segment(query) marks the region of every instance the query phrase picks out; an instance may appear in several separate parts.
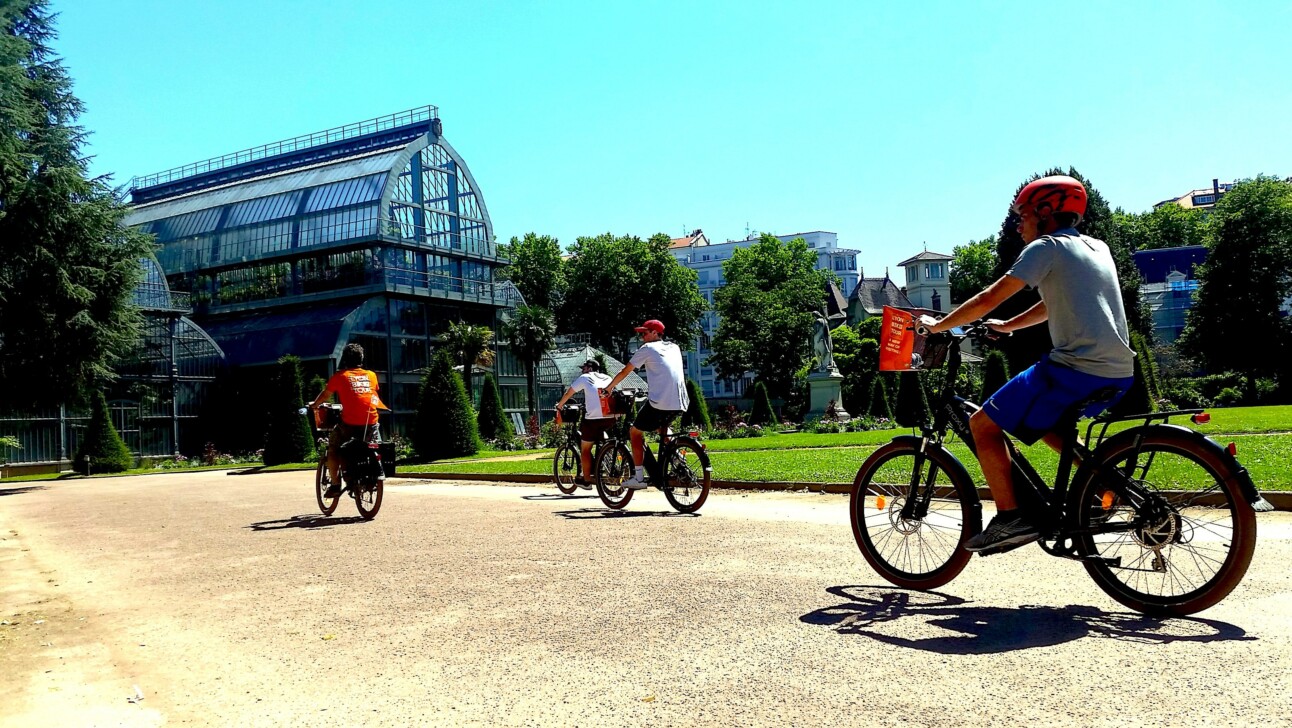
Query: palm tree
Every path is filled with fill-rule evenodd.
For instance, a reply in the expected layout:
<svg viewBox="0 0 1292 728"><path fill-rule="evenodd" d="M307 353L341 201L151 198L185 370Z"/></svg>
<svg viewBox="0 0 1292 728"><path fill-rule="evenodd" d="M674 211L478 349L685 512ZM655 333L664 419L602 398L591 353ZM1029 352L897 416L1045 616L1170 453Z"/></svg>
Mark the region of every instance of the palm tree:
<svg viewBox="0 0 1292 728"><path fill-rule="evenodd" d="M494 336L493 330L485 326L450 322L448 331L443 335L443 345L452 353L454 360L462 366L463 378L469 394L472 390L472 373L475 366L488 367L493 365L495 354L492 344Z"/></svg>
<svg viewBox="0 0 1292 728"><path fill-rule="evenodd" d="M539 306L520 305L516 308L511 320L504 324L504 333L510 344L512 353L525 365L527 381L529 412L531 416L536 414L535 382L537 365L544 354L555 346L555 319L552 312Z"/></svg>

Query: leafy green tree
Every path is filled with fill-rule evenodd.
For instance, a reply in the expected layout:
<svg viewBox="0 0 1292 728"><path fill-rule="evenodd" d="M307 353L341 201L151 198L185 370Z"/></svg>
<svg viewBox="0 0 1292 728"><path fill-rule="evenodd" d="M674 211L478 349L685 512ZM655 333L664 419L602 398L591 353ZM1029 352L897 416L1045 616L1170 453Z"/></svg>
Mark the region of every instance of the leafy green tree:
<svg viewBox="0 0 1292 728"><path fill-rule="evenodd" d="M54 17L45 0L7 0L0 5L0 237L5 248L0 260L0 382L5 383L5 407L20 410L74 401L96 384L114 379L113 365L132 350L140 332L140 318L130 298L143 273L139 261L151 254L150 238L120 224L127 210L115 197L107 178L87 178L87 161L80 147L87 133L75 123L84 107L72 92L71 77L51 48L55 40Z"/></svg>
<svg viewBox="0 0 1292 728"><path fill-rule="evenodd" d="M872 389L872 382L878 374L879 342L872 338L863 338L858 343L856 353L852 357L846 368L841 366L840 370L844 377L841 387L841 395L844 401L845 408L849 413L868 413Z"/></svg>
<svg viewBox="0 0 1292 728"><path fill-rule="evenodd" d="M874 376L871 383L870 401L867 410L867 414L872 417L893 420L893 415L889 401L887 388L882 377Z"/></svg>
<svg viewBox="0 0 1292 728"><path fill-rule="evenodd" d="M506 415L495 379L491 374L485 373L477 419L479 435L485 440L500 441L509 441L514 438L513 429Z"/></svg>
<svg viewBox="0 0 1292 728"><path fill-rule="evenodd" d="M510 260L510 264L497 273L499 278L512 281L524 298L527 305L538 306L554 311L560 308L566 289L565 271L558 239L530 232L520 238L512 237L509 243L500 246L499 254Z"/></svg>
<svg viewBox="0 0 1292 728"><path fill-rule="evenodd" d="M1256 379L1277 373L1282 360L1292 355L1292 331L1279 309L1292 293L1292 183L1264 176L1236 184L1213 209L1206 263L1196 271L1200 286L1178 346L1199 360L1209 372L1235 371L1244 375L1244 400L1256 401Z"/></svg>
<svg viewBox="0 0 1292 728"><path fill-rule="evenodd" d="M833 344L833 359L840 372L846 376L856 365L856 358L861 346L861 339L853 327L844 325L834 328L831 333Z"/></svg>
<svg viewBox="0 0 1292 728"><path fill-rule="evenodd" d="M702 389L688 376L686 383L689 405L682 417L682 427L694 427L704 430L711 429L712 425L706 401Z"/></svg>
<svg viewBox="0 0 1292 728"><path fill-rule="evenodd" d="M1124 239L1107 202L1097 188L1072 167L1065 171L1057 167L1032 176L1020 183L1009 203L1027 183L1044 176L1065 174L1076 178L1085 185L1088 195L1087 212L1077 231L1105 241L1108 245L1117 269L1125 311L1129 327L1151 337L1152 318L1139 293L1142 277L1134 263L1129 242ZM1046 325L1038 325L1019 331L999 344L1009 358L1012 370L1021 370L1036 362L1053 347ZM1017 229L1018 217L1009 210L1002 224L997 240L997 266L991 279L1002 277L1013 265L1025 246ZM1008 318L1029 308L1040 300L1037 291L1025 290L1016 294L991 315L996 318Z"/></svg>
<svg viewBox="0 0 1292 728"><path fill-rule="evenodd" d="M667 336L684 349L690 349L700 334L699 319L707 307L696 286L696 273L682 266L669 251L670 237L658 234L644 241L634 236L615 237L607 233L596 237L582 237L577 240L565 265L568 289L558 315L561 332L586 332L594 345L613 354L622 361L627 361L629 344L635 336L634 327L649 319L658 319L665 324Z"/></svg>
<svg viewBox="0 0 1292 728"><path fill-rule="evenodd" d="M1137 332L1132 332L1131 337L1132 347L1136 354L1144 381L1147 397L1152 409L1144 411L1155 411L1157 402L1162 399L1162 390L1154 354L1146 338Z"/></svg>
<svg viewBox="0 0 1292 728"><path fill-rule="evenodd" d="M862 340L871 339L877 342L880 340L882 333L882 316L872 316L857 323L856 327L858 335Z"/></svg>
<svg viewBox="0 0 1292 728"><path fill-rule="evenodd" d="M771 404L767 386L761 380L754 384L752 395L753 402L749 420L749 424L765 425L776 423L776 414Z"/></svg>
<svg viewBox="0 0 1292 728"><path fill-rule="evenodd" d="M897 424L904 427L918 427L931 420L927 398L922 381L921 372L913 370L901 372L898 377L899 381L895 417Z"/></svg>
<svg viewBox="0 0 1292 728"><path fill-rule="evenodd" d="M988 286L995 280L993 276L998 265L996 254L997 241L994 235L981 240L969 242L961 246L954 246L949 275L951 302L955 304L962 303Z"/></svg>
<svg viewBox="0 0 1292 728"><path fill-rule="evenodd" d="M529 413L531 417L536 415L535 388L538 364L544 354L555 346L555 335L556 329L555 318L551 311L537 306L522 305L516 308L509 321L504 324L504 334L508 340L512 352L525 367L527 382Z"/></svg>
<svg viewBox="0 0 1292 728"><path fill-rule="evenodd" d="M816 255L801 238L785 243L771 234L764 234L758 242L747 248L735 250L723 266L726 283L714 293L715 307L721 317L708 362L715 366L719 378L738 378L748 371L755 372L774 395L784 399L790 391L794 373L808 361L812 353L813 313L824 305L826 285L830 274L816 269Z"/></svg>
<svg viewBox="0 0 1292 728"><path fill-rule="evenodd" d="M305 462L314 458L315 454L309 421L298 412L304 405L301 394L301 364L297 357L288 355L278 359L269 395L266 440L261 460L268 466L289 463Z"/></svg>
<svg viewBox="0 0 1292 728"><path fill-rule="evenodd" d="M475 415L461 378L454 370L455 361L452 352L441 347L435 353L422 381L416 419L411 433L414 448L421 459L431 461L474 454L481 448Z"/></svg>
<svg viewBox="0 0 1292 728"><path fill-rule="evenodd" d="M90 473L109 473L122 472L130 468L133 463L133 456L112 425L105 396L101 391L95 391L90 397L92 409L89 423L83 439L75 455L77 466L83 465L88 457Z"/></svg>
<svg viewBox="0 0 1292 728"><path fill-rule="evenodd" d="M1143 213L1126 213L1118 209L1112 216L1121 237L1132 251L1157 249L1172 247L1205 245L1208 232L1208 218L1202 210L1184 208L1175 204L1166 204L1151 211Z"/></svg>
<svg viewBox="0 0 1292 728"><path fill-rule="evenodd" d="M493 365L495 357L493 346L494 334L488 326L450 322L447 332L443 335L442 346L449 348L462 369L464 381L470 392L473 379L472 373L475 366L488 367Z"/></svg>
<svg viewBox="0 0 1292 728"><path fill-rule="evenodd" d="M1004 353L996 348L987 353L983 366L982 388L978 397L979 404L983 403L1008 382L1011 377L1008 359Z"/></svg>

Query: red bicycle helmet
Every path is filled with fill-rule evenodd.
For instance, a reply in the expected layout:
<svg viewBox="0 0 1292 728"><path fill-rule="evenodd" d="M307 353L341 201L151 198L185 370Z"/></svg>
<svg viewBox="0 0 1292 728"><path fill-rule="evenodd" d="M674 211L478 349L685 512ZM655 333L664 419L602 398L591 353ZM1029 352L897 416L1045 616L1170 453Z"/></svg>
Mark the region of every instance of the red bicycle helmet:
<svg viewBox="0 0 1292 728"><path fill-rule="evenodd" d="M1087 207L1087 190L1076 178L1064 175L1056 175L1038 179L1026 185L1019 193L1010 209L1016 214L1026 209L1041 215L1051 215L1058 212L1065 212L1077 214L1079 220L1084 217Z"/></svg>

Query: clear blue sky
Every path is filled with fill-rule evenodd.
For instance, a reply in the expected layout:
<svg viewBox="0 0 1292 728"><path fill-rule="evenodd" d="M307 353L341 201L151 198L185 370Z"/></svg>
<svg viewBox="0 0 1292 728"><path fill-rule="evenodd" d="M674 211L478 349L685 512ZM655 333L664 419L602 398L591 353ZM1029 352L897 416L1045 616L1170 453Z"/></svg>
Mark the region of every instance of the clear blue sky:
<svg viewBox="0 0 1292 728"><path fill-rule="evenodd" d="M867 275L877 275L923 246L940 251L996 231L1015 187L1028 173L1073 164L1116 206L1135 211L1212 181L1292 172L1292 4L1285 2L707 2L700 0L556 2L389 0L383 3L267 0L213 2L58 0L60 51L86 104L93 172L114 174L118 181L280 139L429 103L439 106L447 138L466 159L484 193L499 239L538 230L569 244L578 236L608 231L643 235L702 227L713 240L744 237L746 227L781 234L813 230L838 231L841 244L859 249Z"/></svg>

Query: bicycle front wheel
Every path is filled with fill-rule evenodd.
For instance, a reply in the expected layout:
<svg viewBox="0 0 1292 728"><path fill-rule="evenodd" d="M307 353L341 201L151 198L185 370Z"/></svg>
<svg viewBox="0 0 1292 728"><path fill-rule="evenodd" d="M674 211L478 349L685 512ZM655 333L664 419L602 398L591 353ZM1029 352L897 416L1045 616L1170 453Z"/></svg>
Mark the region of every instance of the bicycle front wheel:
<svg viewBox="0 0 1292 728"><path fill-rule="evenodd" d="M623 442L616 442L603 448L598 456L596 466L596 489L601 501L609 508L617 510L626 506L632 498L634 490L624 487L621 482L633 475L635 469L631 452Z"/></svg>
<svg viewBox="0 0 1292 728"><path fill-rule="evenodd" d="M1077 541L1085 554L1099 558L1083 562L1090 576L1109 596L1129 608L1149 614L1187 615L1209 608L1227 596L1243 578L1253 555L1256 536L1255 512L1244 497L1227 459L1194 434L1161 427L1148 429L1137 448L1135 438L1109 442L1109 449L1100 462L1123 473L1147 493L1147 501L1135 506L1093 473L1074 488L1076 526L1096 530L1101 526L1135 524L1133 528L1107 533L1084 534Z"/></svg>
<svg viewBox="0 0 1292 728"><path fill-rule="evenodd" d="M326 493L331 485L327 467L326 458L320 460L316 473L316 500L321 512L325 516L330 516L336 509L340 498L339 494L333 497L327 497Z"/></svg>
<svg viewBox="0 0 1292 728"><path fill-rule="evenodd" d="M577 490L573 479L579 474L580 462L580 449L570 442L556 450L553 462L553 475L556 486L561 493L568 495L572 494Z"/></svg>
<svg viewBox="0 0 1292 728"><path fill-rule="evenodd" d="M850 509L853 532L860 551L872 568L888 581L903 588L934 589L951 581L963 570L972 556L961 544L981 529L980 507L972 480L949 452L931 445L921 457L917 443L896 441L880 448L865 461L857 473L851 493Z"/></svg>
<svg viewBox="0 0 1292 728"><path fill-rule="evenodd" d="M692 513L698 511L706 500L710 490L711 468L709 456L700 443L689 437L676 438L671 447L669 454L665 459L664 476L665 485L663 489L666 499L680 513Z"/></svg>

